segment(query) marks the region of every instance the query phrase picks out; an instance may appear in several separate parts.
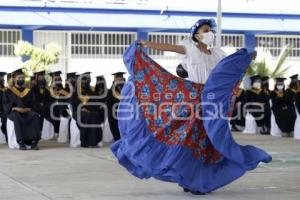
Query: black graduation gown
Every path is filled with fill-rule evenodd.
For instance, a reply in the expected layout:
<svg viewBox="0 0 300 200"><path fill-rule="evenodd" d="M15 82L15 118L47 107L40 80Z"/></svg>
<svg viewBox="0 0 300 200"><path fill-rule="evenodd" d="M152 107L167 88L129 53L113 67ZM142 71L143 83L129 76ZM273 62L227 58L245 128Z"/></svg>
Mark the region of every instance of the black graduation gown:
<svg viewBox="0 0 300 200"><path fill-rule="evenodd" d="M255 119L258 127L262 127L264 126L270 129L270 125L271 113L269 98L267 93L263 90L258 90L253 88L251 89L246 91L245 96L245 100L247 104L246 108L247 110ZM263 104L263 106L264 110L261 112L252 112L251 109L261 109L261 106L255 105L251 105L252 103L256 103Z"/></svg>
<svg viewBox="0 0 300 200"><path fill-rule="evenodd" d="M41 137L41 133L39 125L39 116L36 112L32 111L25 113L20 113L12 110L13 107L31 108L32 110L35 100L34 95L32 91L28 88L18 89L15 87L10 87L6 92L3 99L3 103L5 112L8 118L14 122L14 126L17 140L17 142L23 141L26 144L31 144L32 141L38 141Z"/></svg>
<svg viewBox="0 0 300 200"><path fill-rule="evenodd" d="M103 118L103 123L104 123L107 117L108 108L107 104L108 102L107 98L108 94L108 90L107 90L105 95L105 92L101 90L101 91L98 90L96 85L95 90L95 92L98 97L99 95L99 99L97 101L103 104L103 106L99 106L99 114L101 117L102 120Z"/></svg>
<svg viewBox="0 0 300 200"><path fill-rule="evenodd" d="M0 109L1 125L1 130L4 135L5 135L6 140L7 142L7 132L6 127L7 121L7 117L4 111L3 102L3 98L5 91L6 93L6 88L0 88Z"/></svg>
<svg viewBox="0 0 300 200"><path fill-rule="evenodd" d="M71 105L72 103L73 112L73 116L76 121L80 131L80 135L81 145L83 147L95 147L99 144L98 143L102 141L102 129L100 126L103 122L104 121L104 117L100 115L100 109L99 105L89 105L89 103L100 103L99 99L92 99L91 96L95 96L97 95L94 91L94 89L90 87L86 92L82 92L82 94L76 94L72 96ZM88 112L81 111L84 108L88 110ZM79 116L77 111L79 108L80 110L80 115ZM80 108L82 105L81 110ZM86 127L89 126L90 124L90 127Z"/></svg>
<svg viewBox="0 0 300 200"><path fill-rule="evenodd" d="M294 105L289 105L290 100L288 96L286 96L286 91L278 92L280 91L275 90L271 92L272 106L272 110L274 114L276 122L281 131L285 133L288 133L293 132L296 118L295 108Z"/></svg>
<svg viewBox="0 0 300 200"><path fill-rule="evenodd" d="M288 88L285 93L285 97L287 105L292 107L295 106L295 96L297 91L296 89Z"/></svg>
<svg viewBox="0 0 300 200"><path fill-rule="evenodd" d="M238 130L237 126L244 127L245 125L245 119L243 107L245 102L245 91L243 89L239 89L239 90L236 97L235 102L235 103L232 115L231 124L233 128L233 129Z"/></svg>
<svg viewBox="0 0 300 200"><path fill-rule="evenodd" d="M111 131L115 141L119 140L120 138L120 132L118 126L117 113L118 105L120 101L120 99L116 97L112 91L112 89L110 89L109 88L107 97L108 115L108 120L110 128ZM117 106L114 106L115 105Z"/></svg>
<svg viewBox="0 0 300 200"><path fill-rule="evenodd" d="M68 104L70 104L70 100L72 95L69 92L62 88L57 90L53 88L50 88L50 93L53 100L52 104L53 103L54 104L52 108L53 109L52 112L55 118L56 119L52 119L52 122L54 126L55 133L59 134L60 122L60 117L64 117L69 118L70 116L69 112L68 111Z"/></svg>
<svg viewBox="0 0 300 200"><path fill-rule="evenodd" d="M266 113L267 113L266 121L268 129L269 128L271 127L271 107L270 103L271 99L271 95L270 97L271 91L268 89L263 89L264 92L266 96L268 104L266 109L267 109Z"/></svg>
<svg viewBox="0 0 300 200"><path fill-rule="evenodd" d="M296 92L295 97L295 104L298 112L300 115L300 89Z"/></svg>
<svg viewBox="0 0 300 200"><path fill-rule="evenodd" d="M54 122L51 116L50 111L51 104L54 102L52 97L51 96L50 91L46 88L39 88L36 86L32 88L35 98L35 104L34 109L40 116L40 128L42 131L43 123L44 119L46 119L54 125Z"/></svg>

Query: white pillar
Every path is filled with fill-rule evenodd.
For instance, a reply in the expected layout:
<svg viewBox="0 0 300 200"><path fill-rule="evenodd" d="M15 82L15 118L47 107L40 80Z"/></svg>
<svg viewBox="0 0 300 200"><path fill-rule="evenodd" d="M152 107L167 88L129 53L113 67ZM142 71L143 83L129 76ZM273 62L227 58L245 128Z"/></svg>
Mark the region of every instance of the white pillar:
<svg viewBox="0 0 300 200"><path fill-rule="evenodd" d="M218 4L217 17L217 25L216 40L216 47L219 48L221 47L221 41L222 25L222 11L221 0L218 0Z"/></svg>

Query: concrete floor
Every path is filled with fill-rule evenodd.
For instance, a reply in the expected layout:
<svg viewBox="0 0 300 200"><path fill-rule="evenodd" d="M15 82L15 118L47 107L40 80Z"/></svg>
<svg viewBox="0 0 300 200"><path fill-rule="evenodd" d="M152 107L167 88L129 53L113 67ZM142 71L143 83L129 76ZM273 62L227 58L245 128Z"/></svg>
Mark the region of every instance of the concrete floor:
<svg viewBox="0 0 300 200"><path fill-rule="evenodd" d="M42 150L38 151L26 151L10 150L4 145L0 145L0 200L67 200L71 199L78 200L130 200L142 200L151 199L160 200L204 199L223 200L241 200L246 199L255 200L296 200L300 199L300 142L289 138L275 138L270 136L248 135L235 134L235 138L242 144L253 144L262 148L272 154L273 160L272 164L261 165L255 170L248 173L243 177L229 185L210 194L205 196L194 196L183 192L176 184L160 182L152 179L148 180L140 180L132 176L124 169L117 164L112 155L107 144L104 148L98 149L76 149L70 148L66 145L61 145L53 141L42 142L40 146Z"/></svg>

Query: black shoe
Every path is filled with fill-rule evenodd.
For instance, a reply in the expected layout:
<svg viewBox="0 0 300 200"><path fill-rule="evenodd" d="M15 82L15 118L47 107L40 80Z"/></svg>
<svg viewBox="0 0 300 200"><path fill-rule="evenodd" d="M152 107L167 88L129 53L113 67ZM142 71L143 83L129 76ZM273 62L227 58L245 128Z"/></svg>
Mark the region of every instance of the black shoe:
<svg viewBox="0 0 300 200"><path fill-rule="evenodd" d="M237 127L233 124L231 128L231 131L235 132L239 131Z"/></svg>
<svg viewBox="0 0 300 200"><path fill-rule="evenodd" d="M34 144L32 145L31 146L31 150L40 150L38 146L36 145L38 144Z"/></svg>
<svg viewBox="0 0 300 200"><path fill-rule="evenodd" d="M205 195L207 193L203 193L198 191L189 191L194 195Z"/></svg>
<svg viewBox="0 0 300 200"><path fill-rule="evenodd" d="M183 188L184 192L188 193L189 191L190 193L190 190L185 188Z"/></svg>
<svg viewBox="0 0 300 200"><path fill-rule="evenodd" d="M184 190L184 192L188 193L189 192L194 195L204 195L206 194L198 191L193 191L186 188L182 189Z"/></svg>
<svg viewBox="0 0 300 200"><path fill-rule="evenodd" d="M19 144L19 150L27 150L26 146L24 145L26 144Z"/></svg>

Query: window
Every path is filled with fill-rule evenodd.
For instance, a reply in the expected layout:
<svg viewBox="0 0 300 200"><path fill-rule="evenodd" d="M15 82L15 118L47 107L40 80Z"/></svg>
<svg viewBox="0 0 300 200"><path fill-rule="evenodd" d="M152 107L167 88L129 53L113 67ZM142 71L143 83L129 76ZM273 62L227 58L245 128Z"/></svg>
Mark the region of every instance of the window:
<svg viewBox="0 0 300 200"><path fill-rule="evenodd" d="M20 35L21 35L19 30L0 30L0 56L5 57L10 57L14 56L14 46L20 39Z"/></svg>
<svg viewBox="0 0 300 200"><path fill-rule="evenodd" d="M237 49L243 48L244 46L244 35L238 34L222 34L221 39L221 46L224 47L233 47Z"/></svg>
<svg viewBox="0 0 300 200"><path fill-rule="evenodd" d="M256 46L265 48L270 51L272 56L276 57L279 56L282 50L285 46L290 45L292 49L292 50L289 56L294 57L299 57L300 55L300 36L295 36L289 35L291 36L285 35L260 35L256 36Z"/></svg>
<svg viewBox="0 0 300 200"><path fill-rule="evenodd" d="M118 58L122 56L128 46L136 40L136 33L127 33L105 32L96 32L88 33L82 32L76 33L71 33L71 53L72 57L79 58Z"/></svg>

